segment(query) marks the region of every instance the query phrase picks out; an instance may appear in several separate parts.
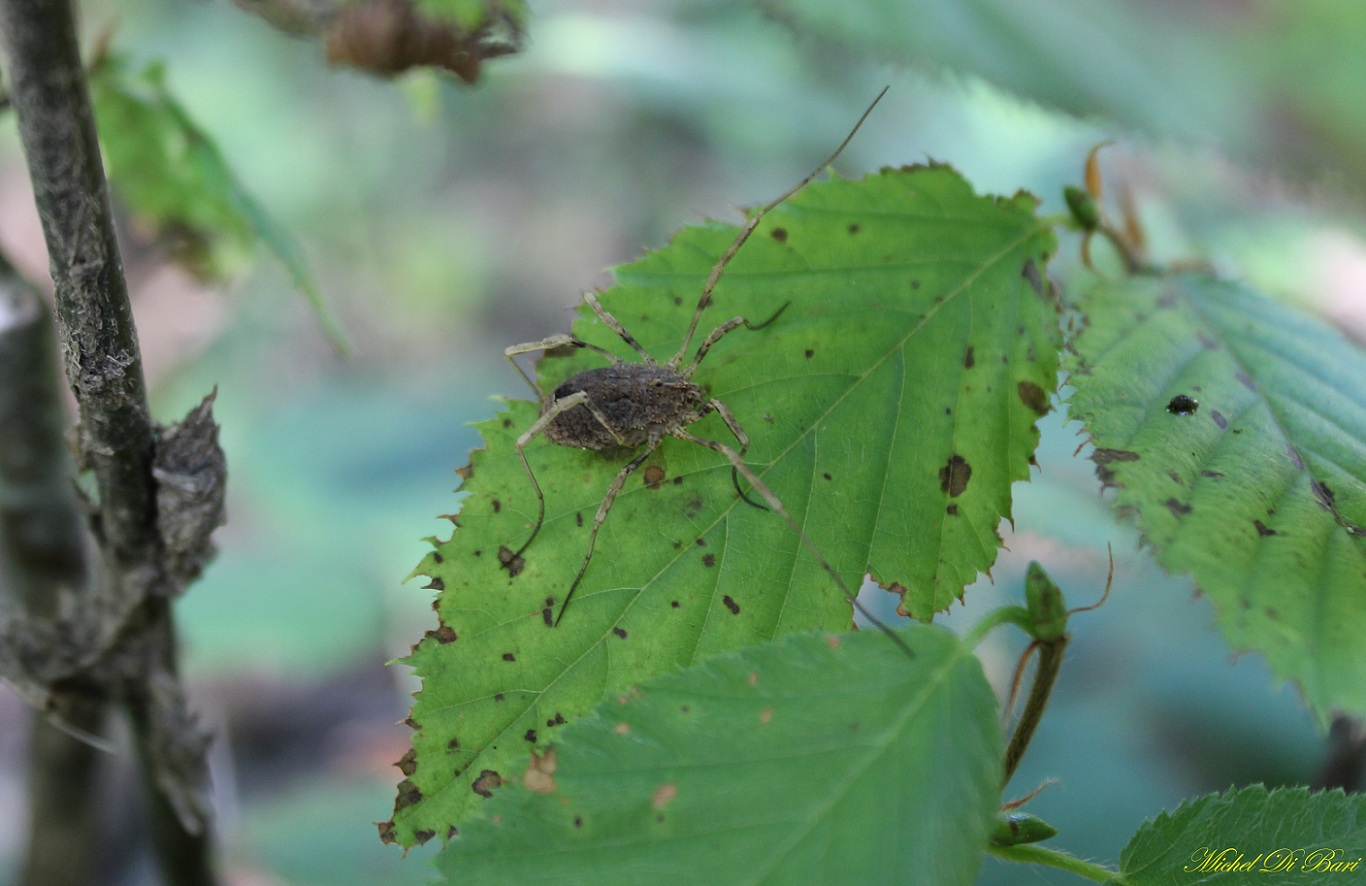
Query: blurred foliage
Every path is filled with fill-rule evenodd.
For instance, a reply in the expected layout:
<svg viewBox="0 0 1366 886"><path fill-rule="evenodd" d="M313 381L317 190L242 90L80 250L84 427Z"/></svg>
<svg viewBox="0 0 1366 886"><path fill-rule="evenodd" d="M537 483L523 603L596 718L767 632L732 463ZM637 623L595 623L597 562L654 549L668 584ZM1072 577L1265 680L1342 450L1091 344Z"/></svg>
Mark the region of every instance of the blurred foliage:
<svg viewBox="0 0 1366 886"><path fill-rule="evenodd" d="M851 635L808 633L708 658L703 665L646 681L621 698L608 699L557 737L556 745L487 804L487 813L469 824L438 860L449 882L590 884L669 883L827 884L925 882L948 886L972 884L1000 797L1001 734L996 700L970 647L939 628L917 625L899 631L914 658L876 632ZM926 753L949 743L953 754Z"/></svg>
<svg viewBox="0 0 1366 886"><path fill-rule="evenodd" d="M296 288L304 294L334 341L341 347L343 335L328 313L297 240L275 222L251 194L238 181L212 139L200 129L166 87L165 66L157 61L135 72L125 56L101 51L91 69L89 82L108 176L136 224L146 227L173 259L204 279L221 282L240 270L250 250L259 242L287 269Z"/></svg>

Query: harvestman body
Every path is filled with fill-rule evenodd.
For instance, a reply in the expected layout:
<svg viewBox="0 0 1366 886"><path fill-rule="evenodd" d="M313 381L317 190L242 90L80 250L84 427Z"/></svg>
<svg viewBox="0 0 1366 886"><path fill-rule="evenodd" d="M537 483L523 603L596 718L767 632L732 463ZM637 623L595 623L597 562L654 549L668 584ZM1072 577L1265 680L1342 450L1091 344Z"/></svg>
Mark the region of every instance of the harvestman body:
<svg viewBox="0 0 1366 886"><path fill-rule="evenodd" d="M596 316L640 356L641 363L628 363L605 349L563 333L506 348L504 355L537 395L541 415L516 441L516 450L537 495L539 513L529 538L514 552L504 547L499 556L504 568L520 569L521 556L536 538L544 522L545 498L525 455L525 447L540 434L556 444L601 451L641 449L614 477L595 515L585 557L552 624L558 625L592 558L597 534L625 482L669 436L710 448L730 461L737 492L748 503L763 508L740 491L738 477L742 475L772 510L781 516L857 608L910 654L903 641L867 612L775 496L743 460L750 440L727 406L690 379L715 343L739 327L758 331L776 320L786 305L758 325L739 315L717 326L705 337L689 363L683 364L702 315L726 266L753 233L764 215L805 187L839 156L885 93L885 88L867 109L834 153L796 186L752 215L709 274L681 347L666 363L657 362L591 292L583 297ZM575 374L547 396L515 360L517 355L565 347L587 348L605 357L611 365ZM737 442L739 449L689 433L688 426L714 411L719 415Z"/></svg>

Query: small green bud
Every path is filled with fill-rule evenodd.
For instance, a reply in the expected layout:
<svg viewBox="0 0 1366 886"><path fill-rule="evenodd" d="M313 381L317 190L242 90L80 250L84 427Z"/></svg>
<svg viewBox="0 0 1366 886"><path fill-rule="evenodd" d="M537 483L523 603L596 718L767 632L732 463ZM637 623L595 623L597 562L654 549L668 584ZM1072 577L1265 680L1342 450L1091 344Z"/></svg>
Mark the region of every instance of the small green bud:
<svg viewBox="0 0 1366 886"><path fill-rule="evenodd" d="M1027 607L1034 624L1033 637L1042 643L1054 643L1065 635L1068 618L1064 600L1061 592L1037 561L1031 561L1028 567L1025 586Z"/></svg>
<svg viewBox="0 0 1366 886"><path fill-rule="evenodd" d="M1065 201L1075 221L1086 231L1095 231L1100 225L1100 214L1095 200L1083 189L1070 185L1064 187L1064 193Z"/></svg>
<svg viewBox="0 0 1366 886"><path fill-rule="evenodd" d="M999 846L1011 846L1038 842L1052 838L1058 833L1057 829L1036 816L1028 813L1013 812L1011 813L998 813L995 818L991 839L992 843Z"/></svg>

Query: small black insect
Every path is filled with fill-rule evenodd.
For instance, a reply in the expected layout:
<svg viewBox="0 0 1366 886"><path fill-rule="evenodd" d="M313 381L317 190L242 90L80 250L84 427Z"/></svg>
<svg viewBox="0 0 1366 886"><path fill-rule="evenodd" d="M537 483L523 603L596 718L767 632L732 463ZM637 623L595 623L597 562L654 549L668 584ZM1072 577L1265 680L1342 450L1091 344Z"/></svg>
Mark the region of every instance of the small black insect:
<svg viewBox="0 0 1366 886"><path fill-rule="evenodd" d="M1193 414L1198 410L1199 402L1197 399L1185 394L1179 394L1171 398L1165 410L1169 413L1180 415L1189 415Z"/></svg>

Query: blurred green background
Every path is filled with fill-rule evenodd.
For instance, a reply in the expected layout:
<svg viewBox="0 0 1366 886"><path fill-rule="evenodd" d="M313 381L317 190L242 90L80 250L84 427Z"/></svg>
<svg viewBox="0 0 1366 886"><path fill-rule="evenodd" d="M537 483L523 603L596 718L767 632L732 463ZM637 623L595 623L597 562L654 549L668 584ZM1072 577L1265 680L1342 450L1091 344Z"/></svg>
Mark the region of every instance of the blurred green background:
<svg viewBox="0 0 1366 886"><path fill-rule="evenodd" d="M845 176L932 158L954 164L983 192L1033 191L1053 213L1094 143L1116 139L1102 154L1110 195L1128 194L1159 260L1199 259L1322 312L1358 338L1366 336L1366 251L1360 216L1366 153L1366 5L1348 2L880 3L534 2L526 51L489 64L477 87L425 72L390 82L327 67L317 43L287 37L225 2L105 1L81 4L87 37L112 26L114 44L140 63L165 58L170 89L203 126L261 204L301 239L322 289L355 347L339 360L285 272L264 257L230 285L203 286L125 231L125 254L157 418L173 421L214 386L230 474L229 524L217 534L220 556L179 607L196 705L220 736L213 755L230 883L339 885L424 883L431 846L408 854L380 845L373 823L390 817L411 682L403 666L384 667L432 626L431 593L403 580L458 506L455 473L479 440L465 424L491 415L490 396L527 396L500 349L566 329L580 293L681 226L767 200L795 183L830 151L883 84L892 90L836 166ZM1061 829L1058 847L1110 864L1142 820L1193 795L1245 783L1307 783L1321 762L1323 742L1292 688L1273 685L1257 657L1232 658L1188 582L1163 576L1105 505L1089 462L1074 457L1078 428L1056 413L1047 419L1034 482L1020 485L1008 553L946 621L960 629L992 605L1020 598L1025 563L1039 558L1077 606L1100 596L1111 543L1117 568L1109 603L1074 620L1074 642L1052 706L1012 787L1013 796L1058 777L1029 808ZM0 247L46 286L46 263L11 117L0 122ZM8 883L22 839L22 704L0 696L0 884ZM988 862L980 883L1072 883L1075 877ZM1022 644L1005 638L983 651L991 677L1004 684ZM1051 274L1063 284L1077 271L1078 242L1066 238Z"/></svg>

